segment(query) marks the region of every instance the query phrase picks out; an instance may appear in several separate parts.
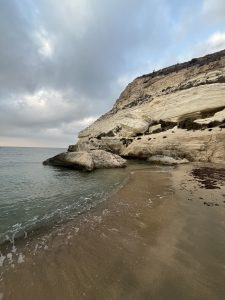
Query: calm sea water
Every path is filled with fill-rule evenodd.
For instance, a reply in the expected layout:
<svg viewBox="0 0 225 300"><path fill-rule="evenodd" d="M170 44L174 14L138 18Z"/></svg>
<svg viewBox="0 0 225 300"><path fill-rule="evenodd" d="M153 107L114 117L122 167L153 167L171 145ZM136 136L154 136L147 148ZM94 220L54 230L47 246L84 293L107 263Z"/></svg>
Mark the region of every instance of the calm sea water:
<svg viewBox="0 0 225 300"><path fill-rule="evenodd" d="M65 220L89 209L105 199L107 195L117 188L125 180L127 172L126 169L120 169L100 170L90 173L42 165L42 161L65 150L63 149L27 148L12 148L2 147L0 150L0 244L8 239L12 241L15 237L25 235L33 229Z"/></svg>

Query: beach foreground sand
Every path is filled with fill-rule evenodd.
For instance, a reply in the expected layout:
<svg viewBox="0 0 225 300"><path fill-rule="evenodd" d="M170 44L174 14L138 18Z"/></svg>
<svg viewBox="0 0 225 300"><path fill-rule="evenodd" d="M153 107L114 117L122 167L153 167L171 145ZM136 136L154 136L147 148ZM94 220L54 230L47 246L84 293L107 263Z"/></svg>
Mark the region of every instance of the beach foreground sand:
<svg viewBox="0 0 225 300"><path fill-rule="evenodd" d="M214 299L221 300L225 298L225 207L224 166L219 166L197 164L185 166L137 170L132 171L126 184L106 201L94 209L76 219L60 225L54 231L44 235L40 233L38 237L26 239L26 249L22 255L18 255L19 263L0 268L1 275L0 288L0 299L20 300L29 299L99 299L193 299ZM22 242L17 247L18 254L24 246Z"/></svg>

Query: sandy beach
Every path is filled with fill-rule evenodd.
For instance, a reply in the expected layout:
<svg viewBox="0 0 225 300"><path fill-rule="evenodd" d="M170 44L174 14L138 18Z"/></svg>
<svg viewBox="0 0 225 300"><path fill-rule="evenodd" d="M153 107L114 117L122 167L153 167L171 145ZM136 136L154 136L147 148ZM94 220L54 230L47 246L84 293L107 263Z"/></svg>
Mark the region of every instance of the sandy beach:
<svg viewBox="0 0 225 300"><path fill-rule="evenodd" d="M46 233L40 232L36 238L30 237L17 243L17 250L15 256L17 261L2 250L2 254L6 257L0 268L0 300L44 299L48 300L65 299L172 299L220 300L224 299L225 291L224 279L225 275L225 205L224 166L195 164L176 167L147 168L131 171L126 184L104 202L88 212L65 224L61 224Z"/></svg>
<svg viewBox="0 0 225 300"><path fill-rule="evenodd" d="M225 0L180 1L160 0L128 1L80 0L55 1L51 0L1 0L0 20L0 300L225 300Z"/></svg>

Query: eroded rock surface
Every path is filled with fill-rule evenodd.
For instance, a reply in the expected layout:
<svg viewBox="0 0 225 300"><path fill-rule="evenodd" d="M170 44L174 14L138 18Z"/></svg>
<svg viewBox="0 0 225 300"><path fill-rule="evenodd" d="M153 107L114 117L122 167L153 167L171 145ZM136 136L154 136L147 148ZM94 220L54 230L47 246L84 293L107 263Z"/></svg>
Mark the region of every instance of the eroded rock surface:
<svg viewBox="0 0 225 300"><path fill-rule="evenodd" d="M225 50L198 59L194 59L187 63L179 64L136 78L122 93L110 112L104 115L86 129L80 132L77 148L87 144L93 149L102 149L116 153L124 157L139 158L147 159L154 155L170 156L174 158L184 158L190 161L225 162Z"/></svg>
<svg viewBox="0 0 225 300"><path fill-rule="evenodd" d="M107 152L103 150L94 150L87 152L88 151L66 152L62 153L55 156L43 162L44 165L50 165L67 167L76 169L81 170L91 171L95 169L103 168L107 168L126 167L126 160L115 154Z"/></svg>
<svg viewBox="0 0 225 300"><path fill-rule="evenodd" d="M43 162L44 165L48 165L61 166L84 170L90 171L93 170L94 166L92 157L90 153L82 151L78 152L67 152L61 153L51 158L50 158Z"/></svg>
<svg viewBox="0 0 225 300"><path fill-rule="evenodd" d="M179 161L183 159L190 161L225 163L225 50L201 58L193 59L188 62L176 65L136 78L122 93L111 110L96 121L92 125L80 132L78 143L69 147L68 151L72 153L81 152L87 152L86 156L88 163L90 155L96 167L103 167L107 165L113 166L120 165L121 157L111 163L107 156L114 153L126 158L136 158L150 160L152 156L166 156ZM107 153L94 159L96 150L103 150ZM66 165L70 159L70 155L66 154Z"/></svg>

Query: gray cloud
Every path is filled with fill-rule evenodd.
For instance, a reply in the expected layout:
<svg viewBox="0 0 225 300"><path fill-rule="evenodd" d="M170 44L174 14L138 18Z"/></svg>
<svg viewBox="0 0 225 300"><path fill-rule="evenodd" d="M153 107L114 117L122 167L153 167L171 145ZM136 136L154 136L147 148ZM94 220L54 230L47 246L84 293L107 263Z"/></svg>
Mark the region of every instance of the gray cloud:
<svg viewBox="0 0 225 300"><path fill-rule="evenodd" d="M203 3L203 10L206 16L207 16L212 20L218 22L222 20L224 23L225 21L225 4L224 0L204 0Z"/></svg>
<svg viewBox="0 0 225 300"><path fill-rule="evenodd" d="M150 49L152 57L157 53L159 47L165 47L173 35L165 32L165 28L172 25L167 12L167 7L162 0L156 1L154 0L141 2L136 0L112 1L106 2L102 0L84 1L76 1L74 5L68 0L64 2L65 8L61 10L55 5L55 1L47 1L47 8L45 2L38 1L39 5L41 23L48 32L50 38L54 39L54 55L52 59L52 63L48 70L53 76L48 76L51 85L55 85L59 88L71 87L75 87L78 92L92 98L102 98L107 97L113 89L113 84L120 73L125 73L144 63L143 56L145 58ZM69 17L69 21L65 22L66 17ZM160 26L157 22L161 18ZM70 15L66 15L70 9ZM76 3L85 3L79 5ZM50 17L54 14L54 18Z"/></svg>
<svg viewBox="0 0 225 300"><path fill-rule="evenodd" d="M1 4L0 17L0 130L1 142L6 143L7 139L17 141L20 137L22 144L27 138L27 143L32 143L36 139L37 143L45 145L66 145L74 141L76 134L98 116L109 109L127 82L133 77L161 66L175 62L184 50L180 45L186 41L193 32L198 17L195 9L192 18L185 18L196 4L193 0L181 5L179 1L157 0L115 0L111 1L97 0L65 0L61 2L53 0L3 0ZM205 0L201 7L205 14L212 16L215 13L210 0Z"/></svg>

